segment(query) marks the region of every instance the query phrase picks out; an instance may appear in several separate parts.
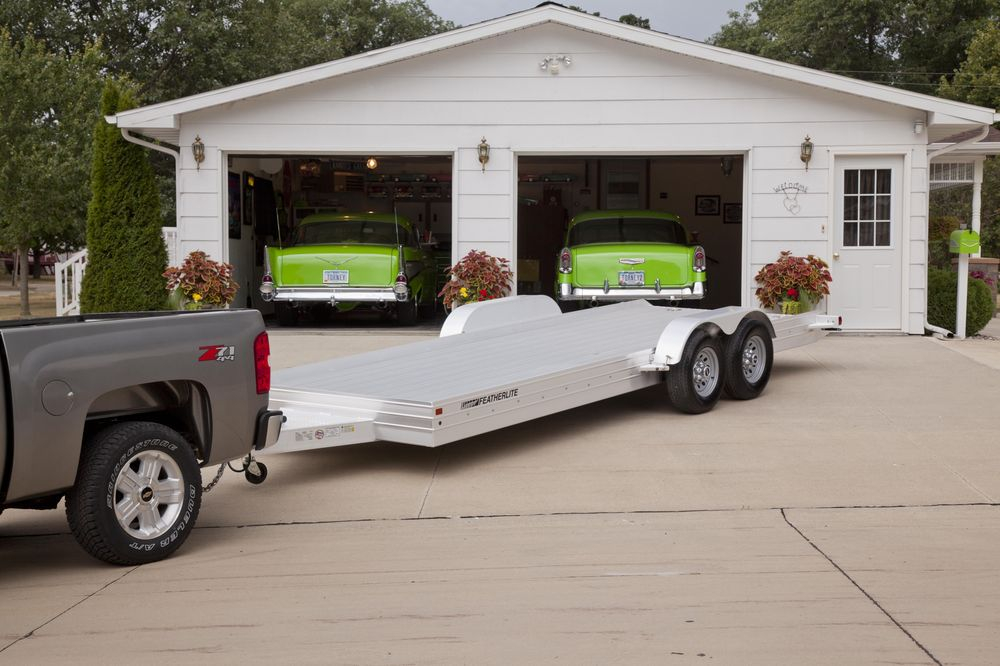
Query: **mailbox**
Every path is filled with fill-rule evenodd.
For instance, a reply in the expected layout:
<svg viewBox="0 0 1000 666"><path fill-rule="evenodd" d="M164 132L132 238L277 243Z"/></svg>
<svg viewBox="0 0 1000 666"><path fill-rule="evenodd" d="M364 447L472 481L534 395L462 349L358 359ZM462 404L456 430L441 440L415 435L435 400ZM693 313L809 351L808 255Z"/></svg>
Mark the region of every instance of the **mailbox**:
<svg viewBox="0 0 1000 666"><path fill-rule="evenodd" d="M950 233L949 250L951 253L964 254L973 254L980 251L980 234L974 231L961 229Z"/></svg>

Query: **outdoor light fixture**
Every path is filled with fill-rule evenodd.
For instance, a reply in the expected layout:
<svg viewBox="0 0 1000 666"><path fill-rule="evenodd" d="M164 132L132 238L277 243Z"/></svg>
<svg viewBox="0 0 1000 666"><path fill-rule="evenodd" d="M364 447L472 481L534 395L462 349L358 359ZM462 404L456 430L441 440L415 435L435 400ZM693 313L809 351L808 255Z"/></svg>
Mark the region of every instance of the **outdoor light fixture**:
<svg viewBox="0 0 1000 666"><path fill-rule="evenodd" d="M572 60L570 56L564 55L554 55L545 57L539 64L539 68L543 71L547 71L554 76L560 73L561 64L568 68L572 65Z"/></svg>
<svg viewBox="0 0 1000 666"><path fill-rule="evenodd" d="M924 122L921 120L916 120L913 125L913 131L915 135L919 135L923 133L925 126Z"/></svg>
<svg viewBox="0 0 1000 666"><path fill-rule="evenodd" d="M200 170L200 165L205 159L205 145L198 134L192 145L192 153L197 166L197 170Z"/></svg>
<svg viewBox="0 0 1000 666"><path fill-rule="evenodd" d="M374 157L369 157L366 162L366 167L370 170L375 170L378 166L378 160Z"/></svg>
<svg viewBox="0 0 1000 666"><path fill-rule="evenodd" d="M730 176L732 172L734 164L733 156L723 156L720 161L721 170L724 176Z"/></svg>
<svg viewBox="0 0 1000 666"><path fill-rule="evenodd" d="M478 159L482 166L483 173L485 171L485 167L489 160L490 147L484 135L478 147Z"/></svg>
<svg viewBox="0 0 1000 666"><path fill-rule="evenodd" d="M812 157L814 145L808 134L800 145L800 159L805 165L807 171L809 163Z"/></svg>

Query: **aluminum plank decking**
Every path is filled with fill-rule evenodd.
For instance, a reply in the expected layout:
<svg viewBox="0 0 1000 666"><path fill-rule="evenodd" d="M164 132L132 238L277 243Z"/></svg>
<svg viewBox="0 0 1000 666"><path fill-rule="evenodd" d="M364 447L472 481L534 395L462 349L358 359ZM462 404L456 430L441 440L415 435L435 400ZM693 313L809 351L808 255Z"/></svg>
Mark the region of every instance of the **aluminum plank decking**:
<svg viewBox="0 0 1000 666"><path fill-rule="evenodd" d="M466 333L274 372L273 390L332 394L428 404L440 404L460 396L490 391L497 387L573 371L591 363L620 360L631 354L653 348L664 328L678 313L678 309L653 306L644 301L634 301L522 323L493 330Z"/></svg>

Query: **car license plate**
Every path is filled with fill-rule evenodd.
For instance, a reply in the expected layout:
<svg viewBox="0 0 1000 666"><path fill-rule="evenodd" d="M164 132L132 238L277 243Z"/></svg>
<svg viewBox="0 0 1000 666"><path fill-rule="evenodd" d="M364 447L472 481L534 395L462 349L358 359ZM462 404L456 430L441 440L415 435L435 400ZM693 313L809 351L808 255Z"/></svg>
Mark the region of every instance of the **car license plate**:
<svg viewBox="0 0 1000 666"><path fill-rule="evenodd" d="M644 278L644 271L621 271L619 274L619 286L643 286L645 281Z"/></svg>
<svg viewBox="0 0 1000 666"><path fill-rule="evenodd" d="M323 284L347 284L349 281L349 270L323 270Z"/></svg>

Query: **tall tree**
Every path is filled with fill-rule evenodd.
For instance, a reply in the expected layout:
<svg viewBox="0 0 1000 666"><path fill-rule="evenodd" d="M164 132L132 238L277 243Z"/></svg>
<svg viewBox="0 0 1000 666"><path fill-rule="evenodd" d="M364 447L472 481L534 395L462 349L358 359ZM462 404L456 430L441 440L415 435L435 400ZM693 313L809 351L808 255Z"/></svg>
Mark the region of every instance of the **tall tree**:
<svg viewBox="0 0 1000 666"><path fill-rule="evenodd" d="M729 21L709 40L716 45L770 58L863 79L932 93L941 73L951 72L961 63L965 48L977 28L1000 18L1000 0L752 0L742 12L729 12Z"/></svg>
<svg viewBox="0 0 1000 666"><path fill-rule="evenodd" d="M165 309L167 298L165 272L167 253L161 230L159 203L155 179L144 149L123 139L118 130L101 119L95 124L92 179L93 196L88 209L87 222L88 265L82 285L81 308L82 312L115 312ZM101 102L101 115L111 115L134 106L133 97L112 79L105 86Z"/></svg>
<svg viewBox="0 0 1000 666"><path fill-rule="evenodd" d="M17 251L21 271L21 315L31 315L26 271L29 249L44 247L57 251L79 246L82 239L84 214L89 196L90 130L96 118L101 60L96 49L89 47L67 58L49 53L43 43L28 36L16 42L6 30L0 30L0 110L0 246Z"/></svg>

